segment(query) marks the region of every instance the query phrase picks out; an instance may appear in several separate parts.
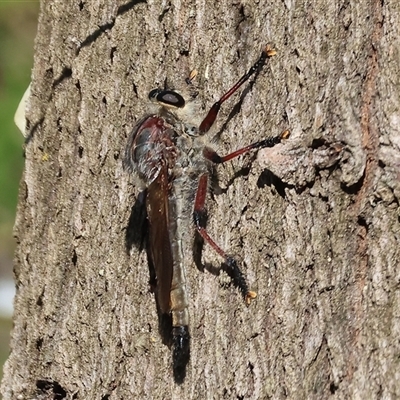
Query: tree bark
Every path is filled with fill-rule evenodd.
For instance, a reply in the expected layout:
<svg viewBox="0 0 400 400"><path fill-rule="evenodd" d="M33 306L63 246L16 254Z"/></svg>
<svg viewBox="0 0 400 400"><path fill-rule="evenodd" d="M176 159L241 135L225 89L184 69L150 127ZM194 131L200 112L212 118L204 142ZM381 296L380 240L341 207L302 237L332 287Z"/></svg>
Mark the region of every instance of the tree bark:
<svg viewBox="0 0 400 400"><path fill-rule="evenodd" d="M4 399L245 399L400 398L400 309L399 272L400 124L400 3L396 0L369 0L356 5L348 1L217 2L211 1L82 1L42 2L36 44L30 103L27 116L29 133L15 231L18 243L15 262L16 297L11 353L4 369L2 392ZM191 357L183 384L174 383L169 346L163 344L154 296L150 290L146 253L128 245L127 228L139 190L122 167L123 150L132 127L146 113L148 91L164 84L177 88L185 85L185 78L194 67L198 70L199 97L205 102L201 114L249 68L269 41L279 52L240 94L223 106L215 131L222 140L214 147L221 155L289 128L292 136L286 143L260 152L256 160L246 156L218 168L221 192L209 199L208 231L227 252L239 255L251 288L259 294L248 309L225 273L216 272L221 260L205 245L201 263L213 266L200 272L189 253L187 257L186 276L190 302Z"/></svg>

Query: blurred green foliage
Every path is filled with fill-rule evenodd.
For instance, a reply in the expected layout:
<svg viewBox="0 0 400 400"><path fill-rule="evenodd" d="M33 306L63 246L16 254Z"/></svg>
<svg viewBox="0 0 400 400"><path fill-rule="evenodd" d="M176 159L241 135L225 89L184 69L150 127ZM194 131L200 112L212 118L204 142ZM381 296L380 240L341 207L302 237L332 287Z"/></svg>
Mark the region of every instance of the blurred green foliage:
<svg viewBox="0 0 400 400"><path fill-rule="evenodd" d="M19 102L30 81L30 73L33 63L33 47L36 30L39 5L38 1L23 2L19 1L6 2L0 1L0 144L0 276L7 272L4 268L10 268L10 264L6 260L11 260L14 252L14 242L12 238L12 227L14 222L19 183L23 167L23 137L14 124L13 117Z"/></svg>
<svg viewBox="0 0 400 400"><path fill-rule="evenodd" d="M33 52L34 38L36 34L37 20L39 8L39 1L8 1L0 0L0 277L11 276L12 259L15 246L12 236L12 228L14 223L19 183L24 165L23 152L23 144L24 138L13 122L14 115L20 100L30 81L31 70L33 63ZM11 319L0 317L0 381L2 377L2 367L9 353L9 337L12 324Z"/></svg>
<svg viewBox="0 0 400 400"><path fill-rule="evenodd" d="M2 367L8 356L9 352L9 345L10 333L12 326L12 322L10 318L4 318L0 317L0 363L1 361L0 367L1 365L0 374L0 382L2 378Z"/></svg>

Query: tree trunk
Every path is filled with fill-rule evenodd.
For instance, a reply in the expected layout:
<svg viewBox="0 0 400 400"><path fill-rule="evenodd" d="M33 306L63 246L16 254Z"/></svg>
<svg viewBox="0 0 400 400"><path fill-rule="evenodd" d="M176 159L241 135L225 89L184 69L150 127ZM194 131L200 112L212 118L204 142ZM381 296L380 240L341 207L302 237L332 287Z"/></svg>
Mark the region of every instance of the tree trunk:
<svg viewBox="0 0 400 400"><path fill-rule="evenodd" d="M16 298L10 357L5 365L2 392L5 399L261 399L271 398L316 399L400 398L400 316L399 265L400 131L400 4L397 0L341 1L224 2L204 1L83 1L41 2L28 120L25 172L22 179L15 231L18 242L15 264ZM208 233L228 252L239 256L251 288L259 294L248 309L227 274L217 272L222 260L205 244L201 257L204 270L195 266L192 254L187 254L186 273L190 318L191 356L183 384L174 383L170 349L163 342L155 300L150 288L146 252L130 244L128 225L136 224L139 239L140 225L135 205L139 190L121 164L125 144L134 124L146 113L148 91L167 82L169 86L180 88L191 70L198 69L199 97L205 102L202 114L253 64L268 41L279 51L245 89L224 105L213 133L222 138L215 148L221 155L289 128L292 136L283 144L259 152L257 159L245 156L218 167L221 191L209 199Z"/></svg>

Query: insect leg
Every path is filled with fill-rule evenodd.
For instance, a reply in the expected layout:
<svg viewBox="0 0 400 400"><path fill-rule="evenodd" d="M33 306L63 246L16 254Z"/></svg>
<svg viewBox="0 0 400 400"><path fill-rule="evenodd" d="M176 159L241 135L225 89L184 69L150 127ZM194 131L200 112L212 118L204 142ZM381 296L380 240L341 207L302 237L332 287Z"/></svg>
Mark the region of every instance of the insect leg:
<svg viewBox="0 0 400 400"><path fill-rule="evenodd" d="M228 269L228 273L232 278L235 284L241 291L247 305L249 305L252 299L256 298L256 293L249 290L246 280L238 266L236 260L219 247L215 242L208 234L204 226L206 214L205 203L208 187L208 174L203 174L200 178L196 194L193 216L196 229L203 239L223 258Z"/></svg>
<svg viewBox="0 0 400 400"><path fill-rule="evenodd" d="M265 63L266 59L276 54L276 52L271 46L267 45L262 52L261 55L254 65L250 68L248 72L242 76L234 86L220 98L217 102L213 104L207 115L201 123L198 130L202 133L206 133L211 127L215 121L221 106L221 105L237 91L241 85L245 83L261 66Z"/></svg>
<svg viewBox="0 0 400 400"><path fill-rule="evenodd" d="M203 154L205 158L217 164L223 163L241 155L245 154L251 151L251 150L269 147L273 147L275 145L279 143L284 139L288 138L290 134L289 130L286 130L278 136L262 140L263 141L256 142L229 154L225 156L221 156L212 149L207 147L203 149Z"/></svg>

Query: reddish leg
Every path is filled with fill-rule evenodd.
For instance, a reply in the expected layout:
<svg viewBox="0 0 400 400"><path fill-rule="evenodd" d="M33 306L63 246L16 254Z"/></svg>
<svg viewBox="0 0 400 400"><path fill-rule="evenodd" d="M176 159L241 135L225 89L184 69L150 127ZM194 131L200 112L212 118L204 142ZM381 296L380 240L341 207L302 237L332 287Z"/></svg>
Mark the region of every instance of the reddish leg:
<svg viewBox="0 0 400 400"><path fill-rule="evenodd" d="M203 134L207 132L211 127L215 121L221 106L221 105L237 91L241 85L245 83L261 66L265 63L266 59L276 54L276 50L275 52L268 44L262 52L260 58L256 62L249 70L246 74L242 76L236 84L215 103L213 105L199 127L199 131Z"/></svg>
<svg viewBox="0 0 400 400"><path fill-rule="evenodd" d="M251 151L251 150L269 147L273 147L275 145L279 143L284 139L287 139L290 135L289 130L286 130L278 136L266 139L249 145L243 148L222 157L212 149L207 147L203 149L203 154L205 158L211 161L216 164L223 163L241 155L245 154Z"/></svg>
<svg viewBox="0 0 400 400"><path fill-rule="evenodd" d="M236 260L230 256L216 244L214 240L209 236L204 226L204 223L206 215L205 202L208 189L208 175L203 173L200 178L196 195L193 216L196 229L201 236L225 261L229 274L232 278L235 284L241 291L247 305L249 305L252 299L256 298L256 293L248 289L247 283L242 273L237 264Z"/></svg>

